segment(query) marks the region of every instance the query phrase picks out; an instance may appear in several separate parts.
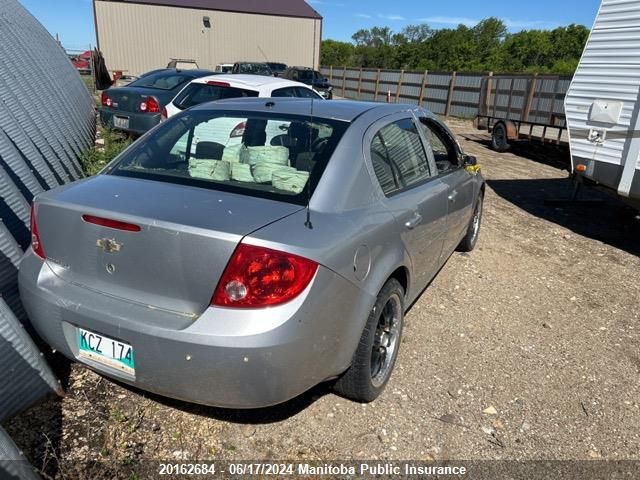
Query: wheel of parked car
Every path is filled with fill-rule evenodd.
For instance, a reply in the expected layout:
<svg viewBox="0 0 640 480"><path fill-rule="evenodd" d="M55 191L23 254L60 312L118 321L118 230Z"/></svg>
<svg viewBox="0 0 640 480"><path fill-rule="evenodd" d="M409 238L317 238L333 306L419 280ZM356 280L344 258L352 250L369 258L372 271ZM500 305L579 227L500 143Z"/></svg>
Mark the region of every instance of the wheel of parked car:
<svg viewBox="0 0 640 480"><path fill-rule="evenodd" d="M499 152L503 152L507 151L510 147L508 140L506 127L504 123L500 122L493 127L492 136L492 140L491 144L493 149Z"/></svg>
<svg viewBox="0 0 640 480"><path fill-rule="evenodd" d="M384 286L378 295L376 302L370 314L353 358L351 367L337 380L334 386L336 392L355 401L370 402L376 399L384 389L393 369L399 350L403 325L404 313L404 289L396 279L390 279Z"/></svg>
<svg viewBox="0 0 640 480"><path fill-rule="evenodd" d="M469 224L466 234L456 250L463 252L469 252L473 250L478 240L482 217L483 201L483 195L481 192L475 204L474 212Z"/></svg>

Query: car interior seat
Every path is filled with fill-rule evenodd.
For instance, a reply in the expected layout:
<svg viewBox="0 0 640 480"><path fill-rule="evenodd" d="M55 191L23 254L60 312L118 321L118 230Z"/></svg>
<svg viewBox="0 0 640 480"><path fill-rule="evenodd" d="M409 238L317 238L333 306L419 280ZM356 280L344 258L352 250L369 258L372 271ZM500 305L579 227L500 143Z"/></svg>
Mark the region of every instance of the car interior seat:
<svg viewBox="0 0 640 480"><path fill-rule="evenodd" d="M202 159L207 159L218 160L222 159L223 154L225 146L219 143L215 142L205 141L201 141L196 145L195 158Z"/></svg>

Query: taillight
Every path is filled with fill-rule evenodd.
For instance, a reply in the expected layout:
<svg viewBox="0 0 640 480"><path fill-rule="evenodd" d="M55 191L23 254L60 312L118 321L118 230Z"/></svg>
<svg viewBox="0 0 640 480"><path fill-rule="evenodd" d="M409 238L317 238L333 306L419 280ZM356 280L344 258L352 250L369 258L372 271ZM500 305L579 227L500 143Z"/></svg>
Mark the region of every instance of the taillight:
<svg viewBox="0 0 640 480"><path fill-rule="evenodd" d="M298 296L309 284L313 278L318 268L318 263L299 256L266 248L244 244L240 244L236 249L225 270L217 286L211 301L212 305L225 307L240 308L258 308L279 305L287 302Z"/></svg>
<svg viewBox="0 0 640 480"><path fill-rule="evenodd" d="M230 135L230 138L242 137L244 134L246 126L245 122L241 122L233 129Z"/></svg>
<svg viewBox="0 0 640 480"><path fill-rule="evenodd" d="M102 106L109 107L111 107L113 103L112 99L110 98L109 97L107 91L103 91L101 95L101 102Z"/></svg>
<svg viewBox="0 0 640 480"><path fill-rule="evenodd" d="M36 213L37 212L35 204L32 204L31 207L30 222L31 236L31 247L34 253L39 257L43 259L47 259L46 258L40 238L37 224Z"/></svg>
<svg viewBox="0 0 640 480"><path fill-rule="evenodd" d="M139 104L139 111L147 113L160 113L160 105L157 100L153 97L148 97Z"/></svg>
<svg viewBox="0 0 640 480"><path fill-rule="evenodd" d="M168 117L168 112L166 108L167 107L163 107L161 114L161 121L163 121L167 119Z"/></svg>

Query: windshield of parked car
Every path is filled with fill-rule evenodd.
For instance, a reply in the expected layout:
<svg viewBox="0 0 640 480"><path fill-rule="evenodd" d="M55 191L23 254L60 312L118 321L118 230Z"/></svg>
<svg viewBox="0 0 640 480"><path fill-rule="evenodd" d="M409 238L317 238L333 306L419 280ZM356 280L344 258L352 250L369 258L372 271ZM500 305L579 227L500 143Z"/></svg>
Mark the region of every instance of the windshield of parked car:
<svg viewBox="0 0 640 480"><path fill-rule="evenodd" d="M287 67L285 64L281 63L268 62L267 64L272 71L276 71L280 72L285 71Z"/></svg>
<svg viewBox="0 0 640 480"><path fill-rule="evenodd" d="M262 63L244 63L239 65L239 73L272 76L272 72L266 64Z"/></svg>
<svg viewBox="0 0 640 480"><path fill-rule="evenodd" d="M174 71L168 72L165 71L146 75L128 85L132 87L138 87L151 88L163 90L171 90L192 79L192 78L185 75L179 74Z"/></svg>
<svg viewBox="0 0 640 480"><path fill-rule="evenodd" d="M178 109L186 109L199 104L212 101L231 98L246 97L257 97L259 92L247 89L235 88L223 82L215 82L207 83L192 83L183 89L174 100L173 103Z"/></svg>
<svg viewBox="0 0 640 480"><path fill-rule="evenodd" d="M322 79L323 78L318 72L309 70L302 70L298 72L298 77L300 81L317 81Z"/></svg>
<svg viewBox="0 0 640 480"><path fill-rule="evenodd" d="M142 138L104 172L109 174L182 184L289 202L302 205L306 204L307 194L312 194L348 124L342 121L295 115L272 114L265 112L207 111L189 110L162 124L153 133Z"/></svg>

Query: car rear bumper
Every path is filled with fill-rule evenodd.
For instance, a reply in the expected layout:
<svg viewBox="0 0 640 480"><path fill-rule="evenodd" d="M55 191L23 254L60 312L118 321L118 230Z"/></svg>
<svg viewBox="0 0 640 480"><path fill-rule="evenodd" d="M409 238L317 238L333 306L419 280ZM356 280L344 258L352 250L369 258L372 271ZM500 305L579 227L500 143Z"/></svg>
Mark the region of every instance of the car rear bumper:
<svg viewBox="0 0 640 480"><path fill-rule="evenodd" d="M117 130L123 131L134 134L141 135L145 133L159 123L161 118L161 114L149 114L123 111L101 108L100 111L100 119L102 124L106 127ZM116 117L124 118L128 119L129 128L116 127L114 119Z"/></svg>
<svg viewBox="0 0 640 480"><path fill-rule="evenodd" d="M52 268L29 250L22 260L19 276L21 297L34 328L47 343L70 359L81 362L101 373L145 390L186 401L223 407L244 408L263 407L283 402L302 393L318 383L338 375L349 366L368 313L375 300L338 275L322 267L306 291L288 304L266 310L235 310L209 307L198 319L182 318L176 314L110 297L64 281L57 276ZM83 328L129 344L134 348L135 376L78 356L78 328Z"/></svg>

